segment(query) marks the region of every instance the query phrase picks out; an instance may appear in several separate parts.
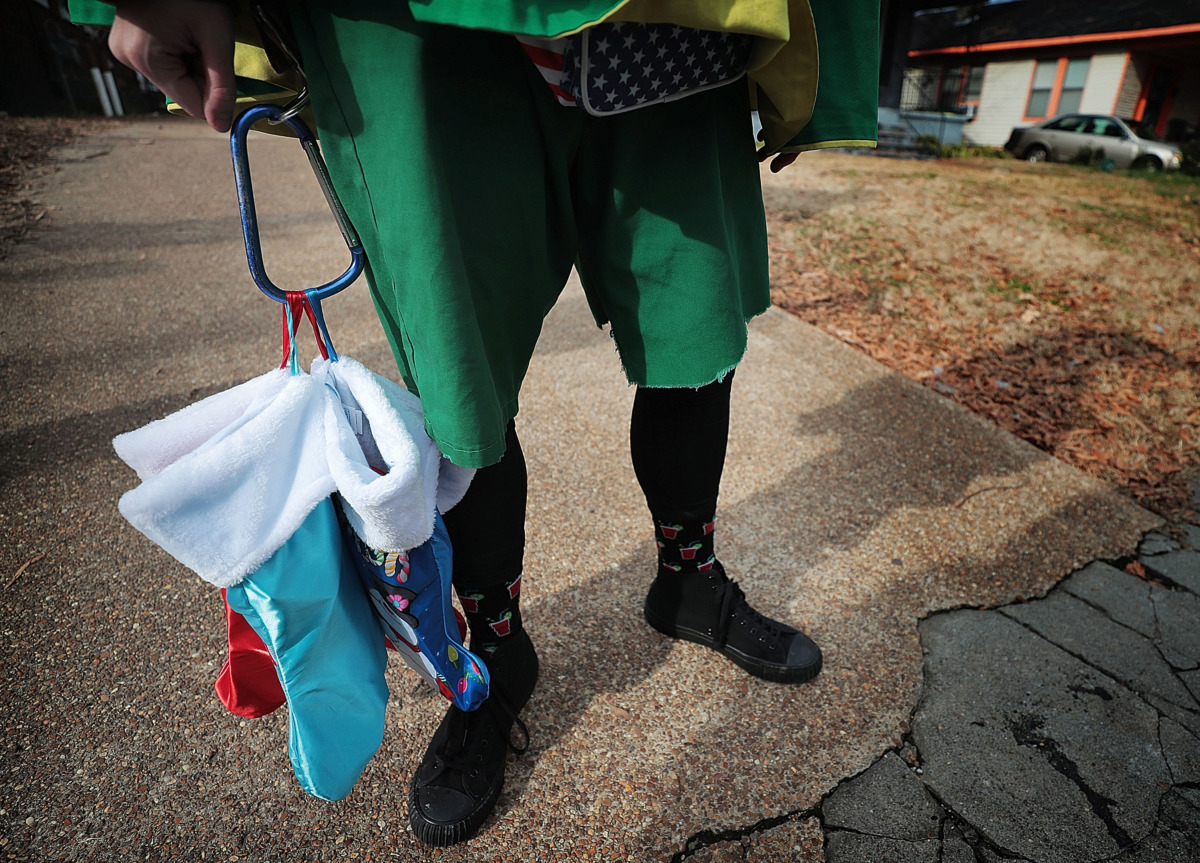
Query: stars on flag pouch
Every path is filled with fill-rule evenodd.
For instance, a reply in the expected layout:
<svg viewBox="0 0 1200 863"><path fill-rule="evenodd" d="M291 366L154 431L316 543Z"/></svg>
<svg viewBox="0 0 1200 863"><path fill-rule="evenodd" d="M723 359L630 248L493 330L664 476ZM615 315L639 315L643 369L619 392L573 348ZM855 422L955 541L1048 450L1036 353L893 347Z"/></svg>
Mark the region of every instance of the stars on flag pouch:
<svg viewBox="0 0 1200 863"><path fill-rule="evenodd" d="M653 103L670 101L735 81L745 74L752 45L751 35L700 30L668 24L620 23L597 24L565 39L541 40L520 37L520 41L561 104L582 106L590 115L603 116L627 112Z"/></svg>

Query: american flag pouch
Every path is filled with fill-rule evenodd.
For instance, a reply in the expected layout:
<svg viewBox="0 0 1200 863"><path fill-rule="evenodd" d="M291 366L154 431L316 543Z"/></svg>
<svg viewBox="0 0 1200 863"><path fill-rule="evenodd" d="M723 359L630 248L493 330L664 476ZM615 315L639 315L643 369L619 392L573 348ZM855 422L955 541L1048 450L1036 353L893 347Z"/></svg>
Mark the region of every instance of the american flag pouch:
<svg viewBox="0 0 1200 863"><path fill-rule="evenodd" d="M565 90L591 114L599 116L621 113L658 102L671 101L736 80L745 74L753 37L743 34L699 30L667 24L609 23L589 28L569 39L564 52Z"/></svg>
<svg viewBox="0 0 1200 863"><path fill-rule="evenodd" d="M753 39L750 35L699 30L668 24L621 23L598 24L570 37L550 40L517 37L561 104L581 106L591 114L601 116L622 113L654 103L670 101L735 81L745 73Z"/></svg>
<svg viewBox="0 0 1200 863"><path fill-rule="evenodd" d="M560 104L570 107L576 105L576 98L566 88L566 76L564 72L564 55L570 38L542 39L517 35L516 38L545 81Z"/></svg>

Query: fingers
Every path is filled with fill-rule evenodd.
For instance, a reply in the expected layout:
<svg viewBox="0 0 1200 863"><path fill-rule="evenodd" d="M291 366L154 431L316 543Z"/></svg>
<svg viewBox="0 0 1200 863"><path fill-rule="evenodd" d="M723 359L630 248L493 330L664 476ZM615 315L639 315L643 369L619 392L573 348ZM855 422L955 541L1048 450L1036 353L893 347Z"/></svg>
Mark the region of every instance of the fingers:
<svg viewBox="0 0 1200 863"><path fill-rule="evenodd" d="M780 153L774 155L774 159L770 162L770 170L774 173L778 173L794 163L798 157L800 153ZM760 152L758 156L760 163L765 162L772 158L773 153L764 152Z"/></svg>
<svg viewBox="0 0 1200 863"><path fill-rule="evenodd" d="M203 103L200 88L191 77L183 54L167 50L146 32L124 20L117 18L109 35L109 48L118 61L140 73L151 81L166 95L192 116L200 116Z"/></svg>
<svg viewBox="0 0 1200 863"><path fill-rule="evenodd" d="M190 0L120 0L109 40L110 49L116 59L144 75L189 115L205 119L216 131L225 132L230 127L236 95L233 67L233 43L231 13L223 4Z"/></svg>
<svg viewBox="0 0 1200 863"><path fill-rule="evenodd" d="M773 173L778 173L786 168L795 162L799 155L798 153L781 153L771 162L770 169Z"/></svg>

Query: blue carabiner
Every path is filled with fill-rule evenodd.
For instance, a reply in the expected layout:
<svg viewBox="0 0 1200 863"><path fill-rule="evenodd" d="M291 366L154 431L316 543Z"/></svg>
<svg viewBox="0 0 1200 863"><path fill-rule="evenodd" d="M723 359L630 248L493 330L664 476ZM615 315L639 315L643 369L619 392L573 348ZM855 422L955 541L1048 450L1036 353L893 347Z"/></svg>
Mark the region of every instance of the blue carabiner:
<svg viewBox="0 0 1200 863"><path fill-rule="evenodd" d="M327 283L304 290L324 331L324 324L320 309L320 299L339 292L357 279L365 267L365 255L361 242L335 192L315 137L304 122L297 116L283 117L283 109L273 105L259 105L246 110L235 121L231 134L231 147L235 180L248 263L253 280L264 294L281 304L286 302L285 292L273 283L267 275L263 259L247 152L247 136L252 126L260 120L286 122L299 138L329 206L351 254L351 265L342 275Z"/></svg>

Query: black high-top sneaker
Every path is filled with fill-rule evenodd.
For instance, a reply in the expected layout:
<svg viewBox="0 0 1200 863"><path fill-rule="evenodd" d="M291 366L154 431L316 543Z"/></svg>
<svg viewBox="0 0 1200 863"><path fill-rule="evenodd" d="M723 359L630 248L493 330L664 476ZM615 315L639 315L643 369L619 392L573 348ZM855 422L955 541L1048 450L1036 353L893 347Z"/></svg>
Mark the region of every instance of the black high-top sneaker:
<svg viewBox="0 0 1200 863"><path fill-rule="evenodd" d="M409 822L417 838L428 845L445 846L465 841L479 829L494 807L502 786L508 749L521 754L528 746L528 731L517 715L532 695L538 676L538 658L528 635L522 630L500 644L486 662L490 675L490 695L479 709L467 713L452 705L439 726L412 781L409 798ZM511 742L510 733L515 722L525 741L518 747Z"/></svg>
<svg viewBox="0 0 1200 863"><path fill-rule="evenodd" d="M736 582L727 577L720 563L716 562L710 570L690 573L662 571L651 586L644 605L644 616L651 627L668 636L688 640L713 648L753 675L774 682L803 682L815 678L822 668L822 655L818 646L800 631L766 617L752 609Z"/></svg>

